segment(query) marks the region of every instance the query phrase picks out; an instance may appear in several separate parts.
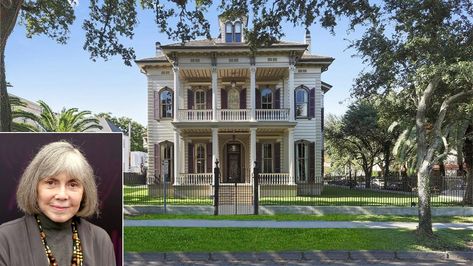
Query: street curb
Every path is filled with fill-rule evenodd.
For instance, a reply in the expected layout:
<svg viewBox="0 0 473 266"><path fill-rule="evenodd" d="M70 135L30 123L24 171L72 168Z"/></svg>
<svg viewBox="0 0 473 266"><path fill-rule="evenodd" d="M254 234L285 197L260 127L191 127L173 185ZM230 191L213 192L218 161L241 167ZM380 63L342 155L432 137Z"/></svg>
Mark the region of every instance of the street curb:
<svg viewBox="0 0 473 266"><path fill-rule="evenodd" d="M147 261L170 262L206 262L226 262L251 261L255 262L262 261L355 261L401 261L424 262L468 262L473 261L473 252L467 251L431 251L427 252L413 251L375 251L315 251L293 252L197 252L188 253L186 252L167 252L147 253L125 252L125 261Z"/></svg>

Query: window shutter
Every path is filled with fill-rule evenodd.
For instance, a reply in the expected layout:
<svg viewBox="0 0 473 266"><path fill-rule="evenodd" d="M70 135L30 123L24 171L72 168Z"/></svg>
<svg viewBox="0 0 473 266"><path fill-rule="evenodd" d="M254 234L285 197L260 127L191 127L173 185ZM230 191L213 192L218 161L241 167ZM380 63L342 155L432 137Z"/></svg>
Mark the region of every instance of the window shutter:
<svg viewBox="0 0 473 266"><path fill-rule="evenodd" d="M292 174L294 178L294 182L297 183L299 181L297 176L296 175L299 162L297 159L298 150L297 149L297 143L294 143L293 145L294 157L292 158L293 160L293 173L289 173L290 175Z"/></svg>
<svg viewBox="0 0 473 266"><path fill-rule="evenodd" d="M260 143L256 143L256 158L257 166L259 170L260 173L262 170L262 144Z"/></svg>
<svg viewBox="0 0 473 266"><path fill-rule="evenodd" d="M280 97L281 92L279 88L277 89L276 90L274 96L274 109L280 109Z"/></svg>
<svg viewBox="0 0 473 266"><path fill-rule="evenodd" d="M246 109L246 89L242 89L240 93L240 109Z"/></svg>
<svg viewBox="0 0 473 266"><path fill-rule="evenodd" d="M255 87L256 92L255 94L256 100L255 98L256 102L255 102L256 104L256 109L261 109L261 95L260 91L256 88Z"/></svg>
<svg viewBox="0 0 473 266"><path fill-rule="evenodd" d="M221 89L221 109L227 109L227 91L225 89Z"/></svg>
<svg viewBox="0 0 473 266"><path fill-rule="evenodd" d="M188 103L187 101L187 106L189 110L194 108L192 108L194 104L194 94L192 90L190 89L188 89L187 92L187 97Z"/></svg>
<svg viewBox="0 0 473 266"><path fill-rule="evenodd" d="M311 118L315 118L315 88L312 88L309 92L309 110L308 116Z"/></svg>
<svg viewBox="0 0 473 266"><path fill-rule="evenodd" d="M315 183L315 146L315 142L311 142L310 144L309 142L309 183Z"/></svg>
<svg viewBox="0 0 473 266"><path fill-rule="evenodd" d="M324 132L324 122L325 124L324 119L324 109L322 106L321 111L321 131Z"/></svg>
<svg viewBox="0 0 473 266"><path fill-rule="evenodd" d="M274 169L275 173L280 173L281 171L281 166L280 149L280 143L275 143L274 146Z"/></svg>
<svg viewBox="0 0 473 266"><path fill-rule="evenodd" d="M212 90L210 89L211 90L207 90L206 93L206 108L208 109L212 109Z"/></svg>
<svg viewBox="0 0 473 266"><path fill-rule="evenodd" d="M159 120L160 105L159 98L159 93L156 91L152 92L154 93L153 97L155 98L153 100L154 106L153 105L154 110L154 117L152 117L156 120Z"/></svg>
<svg viewBox="0 0 473 266"><path fill-rule="evenodd" d="M208 173L212 173L212 163L213 165L212 158L212 143L207 143L206 147L206 151L207 159L206 158L207 163L207 167L206 172Z"/></svg>
<svg viewBox="0 0 473 266"><path fill-rule="evenodd" d="M161 172L161 168L160 151L160 144L154 144L154 165L155 171L154 176L159 179Z"/></svg>
<svg viewBox="0 0 473 266"><path fill-rule="evenodd" d="M188 143L188 173L194 173L194 154L193 156L194 150L194 145L192 143Z"/></svg>

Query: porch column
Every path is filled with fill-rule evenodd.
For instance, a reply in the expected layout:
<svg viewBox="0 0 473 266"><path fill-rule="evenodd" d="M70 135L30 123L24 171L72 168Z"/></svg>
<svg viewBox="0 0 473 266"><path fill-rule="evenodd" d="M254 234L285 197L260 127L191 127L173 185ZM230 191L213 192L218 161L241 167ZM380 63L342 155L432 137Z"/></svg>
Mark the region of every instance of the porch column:
<svg viewBox="0 0 473 266"><path fill-rule="evenodd" d="M254 163L256 160L256 128L250 128L250 183L253 184L253 177L252 179L254 172ZM257 167L262 167L260 166L259 166Z"/></svg>
<svg viewBox="0 0 473 266"><path fill-rule="evenodd" d="M295 113L294 106L294 80L295 66L291 64L289 67L288 87L289 103L289 121L294 121L295 119L294 111Z"/></svg>
<svg viewBox="0 0 473 266"><path fill-rule="evenodd" d="M174 92L174 101L173 108L174 108L173 112L174 122L178 121L177 120L177 116L179 107L179 98L180 90L179 85L180 87L179 76L179 67L175 66L174 68L173 66L174 82L173 80Z"/></svg>
<svg viewBox="0 0 473 266"><path fill-rule="evenodd" d="M175 129L174 134L174 150L173 154L174 160L174 185L178 185L179 183L178 181L180 177L180 153L181 155L180 146L180 133L178 129Z"/></svg>
<svg viewBox="0 0 473 266"><path fill-rule="evenodd" d="M288 131L288 156L289 184L295 184L295 175L294 168L295 164L294 159L295 161L294 150L294 130L293 128L289 128Z"/></svg>
<svg viewBox="0 0 473 266"><path fill-rule="evenodd" d="M212 172L213 174L213 168L214 170L216 160L219 159L219 155L218 138L218 128L212 128ZM214 178L212 174L212 184L213 185L215 185ZM220 164L221 166L221 163Z"/></svg>
<svg viewBox="0 0 473 266"><path fill-rule="evenodd" d="M217 80L217 69L216 67L212 67L211 71L212 73L212 79L211 83L212 87L212 113L213 121L217 121Z"/></svg>
<svg viewBox="0 0 473 266"><path fill-rule="evenodd" d="M255 113L256 105L256 98L255 94L256 82L256 68L255 66L251 66L250 69L250 99L251 117L251 121L255 121L256 119Z"/></svg>

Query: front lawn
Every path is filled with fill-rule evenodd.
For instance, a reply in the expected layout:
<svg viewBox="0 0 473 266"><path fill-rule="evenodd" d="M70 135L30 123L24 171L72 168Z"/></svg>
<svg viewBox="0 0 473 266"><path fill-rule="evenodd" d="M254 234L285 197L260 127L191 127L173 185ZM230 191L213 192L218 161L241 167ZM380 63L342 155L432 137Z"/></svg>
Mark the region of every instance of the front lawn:
<svg viewBox="0 0 473 266"><path fill-rule="evenodd" d="M394 251L423 250L472 250L471 241L473 237L473 230L437 230L435 239L418 239L413 231L402 229L288 229L248 228L180 228L158 227L125 227L125 233L124 248L126 252L217 252L221 251L236 252L293 251L322 250L379 250Z"/></svg>

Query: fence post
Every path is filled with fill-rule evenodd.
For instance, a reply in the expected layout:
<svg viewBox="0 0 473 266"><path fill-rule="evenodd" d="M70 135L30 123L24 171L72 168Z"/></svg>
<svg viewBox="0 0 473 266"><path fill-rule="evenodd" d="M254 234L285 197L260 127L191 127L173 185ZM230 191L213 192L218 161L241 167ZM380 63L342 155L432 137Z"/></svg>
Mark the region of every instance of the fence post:
<svg viewBox="0 0 473 266"><path fill-rule="evenodd" d="M253 171L254 175L254 183L253 181L254 189L254 214L257 215L259 214L259 173L256 160L255 162L254 160L254 167Z"/></svg>
<svg viewBox="0 0 473 266"><path fill-rule="evenodd" d="M219 178L220 172L219 167L219 163L218 158L215 162L214 175L214 215L218 215L218 208L219 202L218 204L219 198Z"/></svg>

